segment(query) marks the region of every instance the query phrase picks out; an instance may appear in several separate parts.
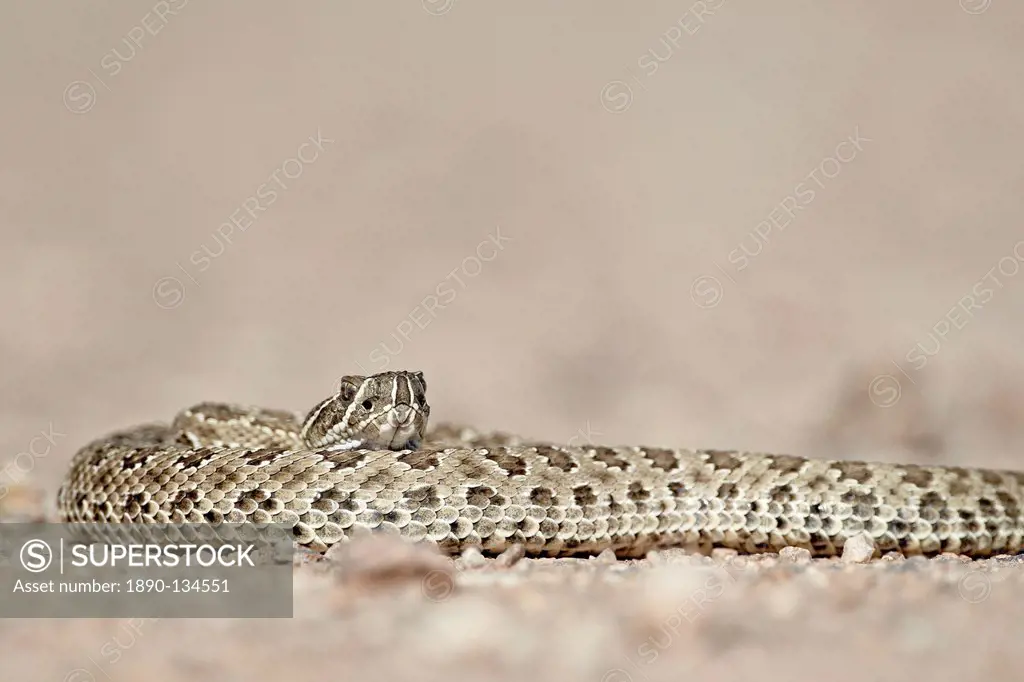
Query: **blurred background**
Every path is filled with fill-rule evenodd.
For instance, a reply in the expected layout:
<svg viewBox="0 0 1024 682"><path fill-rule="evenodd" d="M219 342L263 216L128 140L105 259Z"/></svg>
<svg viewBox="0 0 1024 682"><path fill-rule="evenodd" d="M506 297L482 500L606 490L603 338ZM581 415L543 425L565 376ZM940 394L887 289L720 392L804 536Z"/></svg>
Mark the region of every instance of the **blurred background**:
<svg viewBox="0 0 1024 682"><path fill-rule="evenodd" d="M348 374L394 369L424 370L435 421L455 420L551 440L754 449L813 455L1018 466L1022 427L1020 340L1024 297L1020 122L1024 116L1020 5L982 0L888 4L665 2L474 3L455 0L400 3L140 1L78 4L46 1L5 5L0 22L5 122L0 133L0 343L3 349L0 473L4 484L32 481L52 494L75 449L109 430L160 418L200 400L224 400L305 411Z"/></svg>

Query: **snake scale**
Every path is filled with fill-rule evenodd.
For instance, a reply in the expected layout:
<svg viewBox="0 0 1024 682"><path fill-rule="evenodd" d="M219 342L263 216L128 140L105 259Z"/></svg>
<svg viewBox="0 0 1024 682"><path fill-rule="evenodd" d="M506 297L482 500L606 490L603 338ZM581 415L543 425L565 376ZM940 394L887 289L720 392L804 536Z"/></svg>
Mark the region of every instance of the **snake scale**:
<svg viewBox="0 0 1024 682"><path fill-rule="evenodd" d="M620 557L638 557L653 549L679 545L704 550L725 546L748 554L801 546L816 556L837 556L850 538L866 532L880 552L928 555L953 552L974 557L1018 553L1024 545L1024 473L972 468L820 460L753 452L602 446L569 447L447 425L426 429L430 411L423 373L402 371L341 378L336 392L316 405L302 421L289 412L219 403L202 403L180 412L171 424L147 424L108 435L83 447L75 456L57 497L62 522L153 523L283 522L292 530L296 544L318 552L363 533L391 532L453 554L472 546L491 556L519 543L529 556L588 555L610 548Z"/></svg>

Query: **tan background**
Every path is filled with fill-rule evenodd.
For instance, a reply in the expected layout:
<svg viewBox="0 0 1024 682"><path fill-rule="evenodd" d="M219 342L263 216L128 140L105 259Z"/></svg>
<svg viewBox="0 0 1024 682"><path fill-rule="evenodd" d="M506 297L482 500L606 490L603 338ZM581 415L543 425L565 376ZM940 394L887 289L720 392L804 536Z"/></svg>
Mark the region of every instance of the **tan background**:
<svg viewBox="0 0 1024 682"><path fill-rule="evenodd" d="M557 440L747 448L810 454L1023 467L1020 342L1024 280L1013 250L1022 239L1023 5L1005 0L918 0L898 3L586 1L535 3L449 1L388 3L137 0L103 3L40 0L0 6L0 49L4 56L0 149L0 350L3 360L0 487L25 482L42 487L49 505L73 451L111 429L170 416L198 400L227 400L304 410L333 389L342 374L382 368L381 343L396 351L395 330L412 330L387 365L426 371L435 416ZM296 570L295 609L315 619L271 622L0 621L4 674L24 680L395 679L581 680L615 682L673 679L894 680L1011 679L1021 671L1022 574L1007 562L990 561L991 574L956 562L794 565L787 558L706 605L650 666L637 654L702 593L703 574L675 563L613 590L587 580L623 567L559 563L559 582L538 577L497 589L509 572L460 572L457 596L440 604L424 599L413 575L405 601L310 571ZM216 231L284 171L294 176L251 225L224 245ZM754 230L812 188L816 192L787 225L759 238ZM472 260L497 229L507 241L491 261ZM442 293L447 306L427 318L419 305ZM740 271L734 252L742 246L760 252ZM329 141L320 153L302 145L319 131ZM839 143L860 134L860 150ZM342 578L360 571L341 561Z"/></svg>
<svg viewBox="0 0 1024 682"><path fill-rule="evenodd" d="M792 452L1019 464L1019 339L1024 276L1003 276L988 301L940 341L940 351L918 371L904 357L918 344L935 349L930 331L1021 239L1022 8L1008 1L962 7L955 2L859 3L618 3L351 3L176 2L20 3L3 7L0 34L6 65L0 158L4 387L0 444L6 459L35 448L2 474L6 481L31 476L52 494L73 450L106 430L169 416L188 403L215 398L304 410L332 389L340 375L383 366L373 349L420 320L388 365L425 370L435 415L562 441L582 432L601 442L757 448ZM817 193L784 230L774 229L742 272L728 258L738 246L757 247L752 231L805 182ZM295 176L251 226L224 245L215 232L281 168ZM873 406L867 389L874 375L895 371L890 359L904 367L900 400L888 410ZM317 130L330 141L309 163L284 165ZM472 255L497 229L508 241L477 273ZM857 131L868 142L842 165L826 160ZM426 317L416 307L447 280L447 306ZM203 270L189 259L205 248L216 254ZM894 385L879 385L876 398L891 396Z"/></svg>

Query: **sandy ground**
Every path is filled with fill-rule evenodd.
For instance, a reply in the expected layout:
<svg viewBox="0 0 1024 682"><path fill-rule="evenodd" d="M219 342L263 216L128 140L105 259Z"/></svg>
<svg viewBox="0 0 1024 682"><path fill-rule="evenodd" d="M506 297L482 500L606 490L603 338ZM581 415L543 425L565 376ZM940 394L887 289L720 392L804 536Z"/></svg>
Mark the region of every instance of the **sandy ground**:
<svg viewBox="0 0 1024 682"><path fill-rule="evenodd" d="M170 416L198 400L233 400L303 411L332 390L341 374L414 367L426 372L434 416L556 440L755 449L809 455L1023 467L1021 211L1021 6L985 0L915 1L882 7L798 2L779 8L736 2L570 2L551 7L426 0L397 7L317 1L295 8L272 2L128 1L104 6L43 1L0 8L4 101L0 134L0 350L0 478L8 511L38 504L49 514L61 475L76 448L107 430ZM452 567L451 594L430 598L419 575L351 582L361 562L341 557L296 569L296 620L268 622L0 621L3 669L11 679L72 680L391 677L621 681L668 679L1007 679L1021 670L1021 569L1010 562L908 561L849 566L783 557L748 570L669 555L652 566L517 561L508 567Z"/></svg>

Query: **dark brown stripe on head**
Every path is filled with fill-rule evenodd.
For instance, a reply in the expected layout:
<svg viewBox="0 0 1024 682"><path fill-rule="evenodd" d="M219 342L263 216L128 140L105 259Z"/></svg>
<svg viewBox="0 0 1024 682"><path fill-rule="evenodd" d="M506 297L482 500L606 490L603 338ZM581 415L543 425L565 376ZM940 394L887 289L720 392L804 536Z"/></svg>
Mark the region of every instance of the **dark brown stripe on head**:
<svg viewBox="0 0 1024 682"><path fill-rule="evenodd" d="M410 377L406 375L396 375L392 380L396 383L395 390L394 405L413 405L413 394Z"/></svg>

